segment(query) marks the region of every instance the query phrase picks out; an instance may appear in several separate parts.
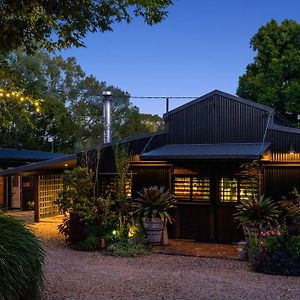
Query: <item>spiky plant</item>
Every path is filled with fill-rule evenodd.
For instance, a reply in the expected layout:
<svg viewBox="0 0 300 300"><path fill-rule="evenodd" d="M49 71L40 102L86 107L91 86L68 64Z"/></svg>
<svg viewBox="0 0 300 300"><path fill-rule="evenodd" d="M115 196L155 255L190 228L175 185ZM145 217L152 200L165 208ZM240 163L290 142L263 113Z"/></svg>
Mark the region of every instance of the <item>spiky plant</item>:
<svg viewBox="0 0 300 300"><path fill-rule="evenodd" d="M135 199L135 205L136 207L135 214L141 218L156 218L158 217L167 222L167 221L172 222L172 218L169 213L169 209L175 207L175 201L173 195L167 190L163 187L151 186L153 187L145 188L141 191L143 192L138 192L139 198Z"/></svg>
<svg viewBox="0 0 300 300"><path fill-rule="evenodd" d="M241 223L253 226L265 225L271 223L272 223L278 219L280 213L277 205L272 201L270 197L266 198L263 196L258 197L251 197L246 200L241 200L240 203L236 207L236 212L234 215L235 219L241 222Z"/></svg>
<svg viewBox="0 0 300 300"><path fill-rule="evenodd" d="M29 299L38 299L40 298L44 280L43 273L44 251L40 243L33 233L25 226L23 222L12 217L0 214L0 287L0 299Z"/></svg>

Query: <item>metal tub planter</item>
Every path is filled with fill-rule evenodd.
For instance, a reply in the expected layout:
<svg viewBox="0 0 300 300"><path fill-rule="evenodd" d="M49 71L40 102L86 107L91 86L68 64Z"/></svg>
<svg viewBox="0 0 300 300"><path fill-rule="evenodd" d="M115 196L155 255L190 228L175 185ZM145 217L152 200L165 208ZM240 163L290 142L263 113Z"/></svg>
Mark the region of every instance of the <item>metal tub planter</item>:
<svg viewBox="0 0 300 300"><path fill-rule="evenodd" d="M143 227L147 235L147 238L150 243L160 243L162 238L162 235L164 227L164 221L159 218L143 218Z"/></svg>
<svg viewBox="0 0 300 300"><path fill-rule="evenodd" d="M151 243L161 243L163 234L164 228L166 228L167 223L172 221L171 217L169 214L169 209L173 208L175 203L173 195L167 190L163 187L153 186L149 188L144 188L142 192L138 192L139 198L135 199L135 207L136 205L135 215L142 221L143 227L147 235L148 241Z"/></svg>

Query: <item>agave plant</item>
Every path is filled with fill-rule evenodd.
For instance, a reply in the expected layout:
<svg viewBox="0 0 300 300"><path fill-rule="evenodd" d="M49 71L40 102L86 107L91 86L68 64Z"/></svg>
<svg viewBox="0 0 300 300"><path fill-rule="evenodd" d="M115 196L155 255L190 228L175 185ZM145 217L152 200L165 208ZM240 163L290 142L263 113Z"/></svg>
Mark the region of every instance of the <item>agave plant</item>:
<svg viewBox="0 0 300 300"><path fill-rule="evenodd" d="M258 197L252 197L246 200L241 200L240 203L236 207L236 211L237 211L234 215L235 219L239 221L243 224L254 226L262 226L267 224L272 223L279 217L280 212L277 205L272 201L270 197L266 198L263 196Z"/></svg>
<svg viewBox="0 0 300 300"><path fill-rule="evenodd" d="M167 222L167 221L172 222L172 218L169 213L169 209L175 207L175 201L173 195L167 190L163 187L151 186L153 187L145 188L141 191L143 192L138 192L139 198L135 199L135 205L136 209L134 214L141 218L148 218L150 219L155 218L159 218Z"/></svg>

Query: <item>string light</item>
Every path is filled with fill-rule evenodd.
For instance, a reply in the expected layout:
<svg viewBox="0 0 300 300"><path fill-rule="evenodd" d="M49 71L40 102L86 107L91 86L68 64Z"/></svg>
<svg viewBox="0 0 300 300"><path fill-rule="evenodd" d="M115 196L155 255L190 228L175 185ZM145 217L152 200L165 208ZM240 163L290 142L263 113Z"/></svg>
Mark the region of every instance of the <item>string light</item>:
<svg viewBox="0 0 300 300"><path fill-rule="evenodd" d="M25 97L21 91L11 91L0 88L0 98L2 98L1 101L5 101L5 97L8 101L8 99L14 100L13 99L21 101L19 102L23 102L25 101L32 106L36 113L37 111L37 113L41 112L40 105L44 100L42 99L34 99L30 97L26 96Z"/></svg>

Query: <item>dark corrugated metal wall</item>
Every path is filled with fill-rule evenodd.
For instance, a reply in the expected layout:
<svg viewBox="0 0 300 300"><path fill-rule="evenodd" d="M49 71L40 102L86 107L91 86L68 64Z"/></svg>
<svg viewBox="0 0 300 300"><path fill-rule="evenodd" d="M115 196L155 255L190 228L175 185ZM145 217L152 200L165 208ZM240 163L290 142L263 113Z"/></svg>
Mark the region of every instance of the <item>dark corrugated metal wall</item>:
<svg viewBox="0 0 300 300"><path fill-rule="evenodd" d="M264 132L266 127L269 114L261 109L226 98L218 95L215 95L185 108L168 116L167 122L167 126L170 130L168 139L168 143L180 144L185 142L186 144L193 143L201 144L210 143L247 143L262 142Z"/></svg>
<svg viewBox="0 0 300 300"><path fill-rule="evenodd" d="M296 133L289 132L271 129L270 129L267 134L266 141L268 141L272 143L272 161L299 161L300 159L300 135ZM289 151L291 147L292 147L295 152L293 155L289 154Z"/></svg>
<svg viewBox="0 0 300 300"><path fill-rule="evenodd" d="M300 191L300 167L286 166L279 167L274 166L270 167L264 167L264 192L266 196L271 196L277 200L281 198L281 196L286 195L294 189L295 186Z"/></svg>

